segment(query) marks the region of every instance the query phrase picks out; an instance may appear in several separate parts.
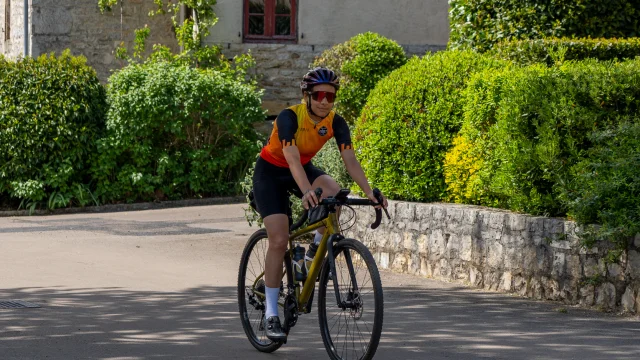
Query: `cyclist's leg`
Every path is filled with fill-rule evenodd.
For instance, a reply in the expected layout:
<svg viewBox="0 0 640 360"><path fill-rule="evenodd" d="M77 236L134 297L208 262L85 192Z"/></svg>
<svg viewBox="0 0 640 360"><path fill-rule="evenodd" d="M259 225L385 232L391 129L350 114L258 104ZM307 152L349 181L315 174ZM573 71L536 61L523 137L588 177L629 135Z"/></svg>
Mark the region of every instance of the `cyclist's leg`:
<svg viewBox="0 0 640 360"><path fill-rule="evenodd" d="M291 177L289 169L279 169L260 158L257 162L253 180L255 201L259 212L264 222L268 237L268 247L265 261L266 309L265 315L267 322L267 336L274 341L286 339L286 335L281 328L278 316L278 302L284 257L288 245L289 223L287 212L289 201L286 187L282 186L282 182L287 176Z"/></svg>
<svg viewBox="0 0 640 360"><path fill-rule="evenodd" d="M283 275L282 272L284 259L284 255L287 249L288 239L288 216L284 214L274 214L265 217L263 220L268 236L268 247L265 262L265 280L266 310L265 314L266 324L266 333L267 337L274 341L285 340L287 336L282 329L278 314L278 301L280 289L280 283Z"/></svg>
<svg viewBox="0 0 640 360"><path fill-rule="evenodd" d="M265 265L265 283L268 288L280 288L280 284L283 274L282 274L284 258L288 243L288 225L289 221L287 215L283 214L275 214L267 216L263 219L265 227L267 231L269 245L266 256ZM272 316L277 316L277 310L275 313L269 310L277 309L277 305L267 309L267 317ZM271 302L271 298L266 301Z"/></svg>

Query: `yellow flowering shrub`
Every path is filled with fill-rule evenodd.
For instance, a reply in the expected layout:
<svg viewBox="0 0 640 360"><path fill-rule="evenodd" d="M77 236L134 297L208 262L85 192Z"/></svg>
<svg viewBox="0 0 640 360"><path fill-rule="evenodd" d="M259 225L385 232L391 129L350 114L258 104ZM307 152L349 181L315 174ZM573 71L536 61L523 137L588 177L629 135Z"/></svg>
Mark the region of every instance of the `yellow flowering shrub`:
<svg viewBox="0 0 640 360"><path fill-rule="evenodd" d="M447 187L447 200L457 203L479 204L482 197L482 182L479 175L483 162L477 147L466 137L459 135L453 139L453 147L445 154L444 169L445 182Z"/></svg>

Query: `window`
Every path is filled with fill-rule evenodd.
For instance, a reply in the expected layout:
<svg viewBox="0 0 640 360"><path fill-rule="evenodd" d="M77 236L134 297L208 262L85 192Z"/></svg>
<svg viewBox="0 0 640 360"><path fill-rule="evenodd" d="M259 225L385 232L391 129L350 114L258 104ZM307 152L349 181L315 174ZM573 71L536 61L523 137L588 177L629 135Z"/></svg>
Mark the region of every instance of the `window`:
<svg viewBox="0 0 640 360"><path fill-rule="evenodd" d="M10 32L11 14L11 10L10 5L11 1L9 0L5 0L5 14L4 18L5 22L4 31L4 40L6 41L10 40L11 37Z"/></svg>
<svg viewBox="0 0 640 360"><path fill-rule="evenodd" d="M296 42L297 37L296 28L296 0L244 0L244 39L248 42Z"/></svg>

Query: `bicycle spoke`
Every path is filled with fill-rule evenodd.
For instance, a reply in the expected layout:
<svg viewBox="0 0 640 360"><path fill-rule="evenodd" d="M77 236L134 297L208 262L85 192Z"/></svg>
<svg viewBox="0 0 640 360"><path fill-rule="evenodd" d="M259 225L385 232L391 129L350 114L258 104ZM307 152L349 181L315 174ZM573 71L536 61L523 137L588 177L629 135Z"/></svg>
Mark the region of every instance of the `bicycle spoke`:
<svg viewBox="0 0 640 360"><path fill-rule="evenodd" d="M328 286L326 276L324 280L321 314L321 327L325 346L331 355L331 359L371 359L378 346L381 330L382 301L381 296L382 292L374 261L371 255L361 243L348 239L336 246L338 250L335 254L335 266L333 276L334 286ZM347 306L343 309L335 304L336 290L341 302Z"/></svg>

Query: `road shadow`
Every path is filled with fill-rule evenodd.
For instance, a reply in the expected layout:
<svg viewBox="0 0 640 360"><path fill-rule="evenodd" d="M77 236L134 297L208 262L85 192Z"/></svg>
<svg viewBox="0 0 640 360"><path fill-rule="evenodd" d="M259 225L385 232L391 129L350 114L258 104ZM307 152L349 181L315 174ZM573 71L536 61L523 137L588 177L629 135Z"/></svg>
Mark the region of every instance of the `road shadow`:
<svg viewBox="0 0 640 360"><path fill-rule="evenodd" d="M315 307L312 314L302 316L289 338L289 343L273 354L259 354L247 341L239 320L235 287L200 287L177 292L132 291L116 288L83 288L74 289L51 287L0 289L0 299L20 299L43 305L40 309L0 310L0 352L2 359L278 359L327 359L319 332ZM554 312L552 305L469 290L465 288L429 289L414 287L385 287L385 312L383 337L375 359L615 359L640 359L640 321L573 309L566 313Z"/></svg>
<svg viewBox="0 0 640 360"><path fill-rule="evenodd" d="M198 224L231 223L243 220L243 218L188 220L181 221L177 220L171 221L131 221L118 219L95 217L89 218L51 219L43 219L37 218L25 220L26 219L14 219L12 223L25 224L23 226L0 228L0 234L5 233L18 233L41 232L64 231L83 231L120 236L160 236L209 234L223 232L230 232L231 230L208 227L198 227Z"/></svg>

